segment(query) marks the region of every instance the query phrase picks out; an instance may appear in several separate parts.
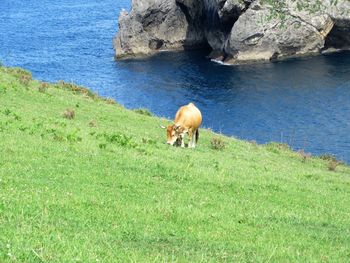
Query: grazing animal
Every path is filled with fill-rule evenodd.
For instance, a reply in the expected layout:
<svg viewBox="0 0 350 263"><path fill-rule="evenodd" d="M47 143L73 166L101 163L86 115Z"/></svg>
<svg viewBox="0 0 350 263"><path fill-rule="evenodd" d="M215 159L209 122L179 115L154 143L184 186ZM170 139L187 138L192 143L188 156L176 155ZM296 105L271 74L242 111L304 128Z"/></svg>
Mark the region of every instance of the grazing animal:
<svg viewBox="0 0 350 263"><path fill-rule="evenodd" d="M181 107L177 112L175 117L174 124L167 127L161 126L162 128L167 130L167 142L169 145L173 145L181 140L181 147L185 147L184 138L185 134L188 134L189 140L188 148L195 148L197 142L199 137L199 128L202 122L202 116L200 111L193 103L189 103L189 104Z"/></svg>

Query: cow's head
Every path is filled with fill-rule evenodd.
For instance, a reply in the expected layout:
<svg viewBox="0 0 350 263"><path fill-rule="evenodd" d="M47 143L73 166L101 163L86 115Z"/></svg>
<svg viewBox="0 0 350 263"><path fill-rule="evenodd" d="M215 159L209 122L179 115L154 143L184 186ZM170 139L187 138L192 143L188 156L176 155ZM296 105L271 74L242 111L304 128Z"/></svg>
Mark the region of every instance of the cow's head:
<svg viewBox="0 0 350 263"><path fill-rule="evenodd" d="M175 125L175 124L173 125L169 125L168 127L162 126L161 127L167 131L167 144L171 145L173 146L179 138L180 140L182 139L184 135L187 131L185 128L180 125Z"/></svg>

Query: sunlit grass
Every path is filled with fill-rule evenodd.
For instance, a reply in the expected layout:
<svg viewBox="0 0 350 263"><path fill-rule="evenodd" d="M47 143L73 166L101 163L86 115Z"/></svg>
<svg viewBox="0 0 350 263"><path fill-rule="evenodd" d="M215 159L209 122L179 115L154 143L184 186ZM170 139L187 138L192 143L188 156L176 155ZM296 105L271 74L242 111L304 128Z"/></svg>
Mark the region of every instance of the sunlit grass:
<svg viewBox="0 0 350 263"><path fill-rule="evenodd" d="M86 89L70 83L45 84L31 80L31 74L22 70L1 67L0 72L0 262L267 262L348 262L350 258L350 168L339 163L334 171L329 171L329 160L323 160L293 152L286 145L274 144L263 146L217 135L202 129L196 150L171 147L165 144L165 134L158 124L169 124L166 120L127 110L108 99L102 99ZM213 138L220 138L218 145L225 145L218 151L213 145ZM67 110L74 111L74 118L67 118L63 115Z"/></svg>

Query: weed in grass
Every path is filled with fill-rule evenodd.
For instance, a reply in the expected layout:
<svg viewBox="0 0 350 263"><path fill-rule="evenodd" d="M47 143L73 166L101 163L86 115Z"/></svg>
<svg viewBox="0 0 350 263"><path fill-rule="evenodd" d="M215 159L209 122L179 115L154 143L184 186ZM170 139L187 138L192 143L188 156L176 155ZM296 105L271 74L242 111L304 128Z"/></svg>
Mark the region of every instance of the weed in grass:
<svg viewBox="0 0 350 263"><path fill-rule="evenodd" d="M137 146L137 145L134 141L133 143L132 137L126 136L125 134L119 133L110 134L106 133L102 133L104 134L99 134L95 137L99 138L102 137L106 140L107 143L116 144L123 147L130 148L136 148Z"/></svg>
<svg viewBox="0 0 350 263"><path fill-rule="evenodd" d="M328 161L328 166L329 170L334 171L335 171L337 167L337 166L346 164L344 162L339 160L333 155L328 154L324 154L319 156L319 159L326 161ZM334 166L334 170L333 169Z"/></svg>
<svg viewBox="0 0 350 263"><path fill-rule="evenodd" d="M13 118L13 120L18 121L22 120L21 119L21 117L16 113L7 108L5 108L5 110L3 112L4 115L9 117L12 116Z"/></svg>
<svg viewBox="0 0 350 263"><path fill-rule="evenodd" d="M12 80L9 84L9 88L15 91L17 91L19 86L18 84L13 81Z"/></svg>
<svg viewBox="0 0 350 263"><path fill-rule="evenodd" d="M106 98L104 99L106 103L112 105L116 105L117 104L115 100L111 98Z"/></svg>
<svg viewBox="0 0 350 263"><path fill-rule="evenodd" d="M312 155L310 153L306 153L303 149L298 152L302 159L303 164L304 163L310 159L311 159Z"/></svg>
<svg viewBox="0 0 350 263"><path fill-rule="evenodd" d="M137 150L140 154L144 155L148 156L146 155L151 155L152 154L152 150L151 152L150 150L138 147Z"/></svg>
<svg viewBox="0 0 350 263"><path fill-rule="evenodd" d="M63 113L63 117L67 119L70 119L71 120L75 118L75 111L73 110L68 109Z"/></svg>
<svg viewBox="0 0 350 263"><path fill-rule="evenodd" d="M49 86L48 83L43 82L41 83L40 84L38 88L38 91L42 93L46 93L48 89Z"/></svg>
<svg viewBox="0 0 350 263"><path fill-rule="evenodd" d="M152 114L148 109L144 109L140 108L142 109L135 109L134 112L135 112L142 115L148 116L152 116Z"/></svg>
<svg viewBox="0 0 350 263"><path fill-rule="evenodd" d="M83 87L77 85L73 83L68 83L64 81L60 80L56 85L56 87L74 92L76 94L81 94L88 97L95 99L98 97L97 95L90 90Z"/></svg>
<svg viewBox="0 0 350 263"><path fill-rule="evenodd" d="M340 162L336 160L330 160L328 163L328 169L329 171L333 171L335 172L337 168L340 164Z"/></svg>
<svg viewBox="0 0 350 263"><path fill-rule="evenodd" d="M60 125L59 126L64 128L67 127L67 123L66 123L62 121L60 122L56 122L56 125Z"/></svg>
<svg viewBox="0 0 350 263"><path fill-rule="evenodd" d="M40 134L41 138L45 138L47 136L45 135L51 136L56 141L64 141L66 140L66 136L65 135L62 131L52 128L51 129L47 129ZM34 134L38 132L37 130L32 130L32 134Z"/></svg>
<svg viewBox="0 0 350 263"><path fill-rule="evenodd" d="M59 142L66 141L66 137L64 133L60 131L56 130L54 131L52 131L52 135L54 140L57 141L61 141Z"/></svg>
<svg viewBox="0 0 350 263"><path fill-rule="evenodd" d="M67 141L72 142L81 142L82 140L82 139L78 134L79 130L78 129L70 133L66 136L67 140Z"/></svg>
<svg viewBox="0 0 350 263"><path fill-rule="evenodd" d="M289 145L285 143L277 143L276 146L279 150L284 150L282 151L290 150L291 149Z"/></svg>
<svg viewBox="0 0 350 263"><path fill-rule="evenodd" d="M319 156L319 160L320 159L327 161L333 161L338 162L338 161L334 155L327 154L323 154Z"/></svg>
<svg viewBox="0 0 350 263"><path fill-rule="evenodd" d="M288 144L282 143L271 142L267 144L266 145L268 150L270 150L272 152L277 153L281 153L279 152L284 151L291 150L290 146Z"/></svg>
<svg viewBox="0 0 350 263"><path fill-rule="evenodd" d="M29 128L22 125L21 126L20 125L18 129L21 131L24 132L29 129Z"/></svg>
<svg viewBox="0 0 350 263"><path fill-rule="evenodd" d="M147 144L155 145L156 143L156 141L151 139L146 138L142 138L142 143Z"/></svg>
<svg viewBox="0 0 350 263"><path fill-rule="evenodd" d="M8 87L5 85L0 84L0 93L1 93L5 94L7 91Z"/></svg>
<svg viewBox="0 0 350 263"><path fill-rule="evenodd" d="M19 121L21 120L21 118L18 114L14 113L13 112L14 120Z"/></svg>
<svg viewBox="0 0 350 263"><path fill-rule="evenodd" d="M31 80L31 77L26 75L21 75L19 78L19 79L20 82L23 86L28 87Z"/></svg>
<svg viewBox="0 0 350 263"><path fill-rule="evenodd" d="M107 145L106 143L100 143L99 146L100 149L106 149Z"/></svg>
<svg viewBox="0 0 350 263"><path fill-rule="evenodd" d="M33 80L32 79L32 74L30 72L20 68L16 68L17 67L13 68L6 68L5 72L9 73L16 78L19 79L22 77L25 79ZM21 81L20 83L22 84Z"/></svg>
<svg viewBox="0 0 350 263"><path fill-rule="evenodd" d="M221 150L225 149L227 145L226 144L226 143L222 138L218 137L213 137L211 140L211 148L215 150Z"/></svg>
<svg viewBox="0 0 350 263"><path fill-rule="evenodd" d="M91 120L88 125L90 126L88 127L96 127L97 125L97 124L96 120Z"/></svg>
<svg viewBox="0 0 350 263"><path fill-rule="evenodd" d="M213 163L214 165L215 170L218 171L219 171L219 162L215 160Z"/></svg>
<svg viewBox="0 0 350 263"><path fill-rule="evenodd" d="M5 108L4 112L3 110L4 115L5 115L7 116L11 114L11 110L7 108Z"/></svg>

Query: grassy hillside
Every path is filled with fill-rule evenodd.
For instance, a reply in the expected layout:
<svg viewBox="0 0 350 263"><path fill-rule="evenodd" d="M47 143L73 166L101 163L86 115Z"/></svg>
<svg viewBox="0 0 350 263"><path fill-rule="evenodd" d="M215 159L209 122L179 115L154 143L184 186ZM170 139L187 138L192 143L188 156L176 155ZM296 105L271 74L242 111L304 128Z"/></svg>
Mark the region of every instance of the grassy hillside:
<svg viewBox="0 0 350 263"><path fill-rule="evenodd" d="M167 125L168 121L127 110L109 100L100 99L87 90L66 83L48 84L31 80L31 75L23 70L0 67L0 262L267 262L350 262L350 168L340 164L333 172L329 161L308 157L291 151L283 145L271 144L263 146L217 135L209 131L202 130L198 147L194 150L171 147L165 144L165 131L159 128L159 124ZM213 149L210 142L214 138L227 144L223 150Z"/></svg>

